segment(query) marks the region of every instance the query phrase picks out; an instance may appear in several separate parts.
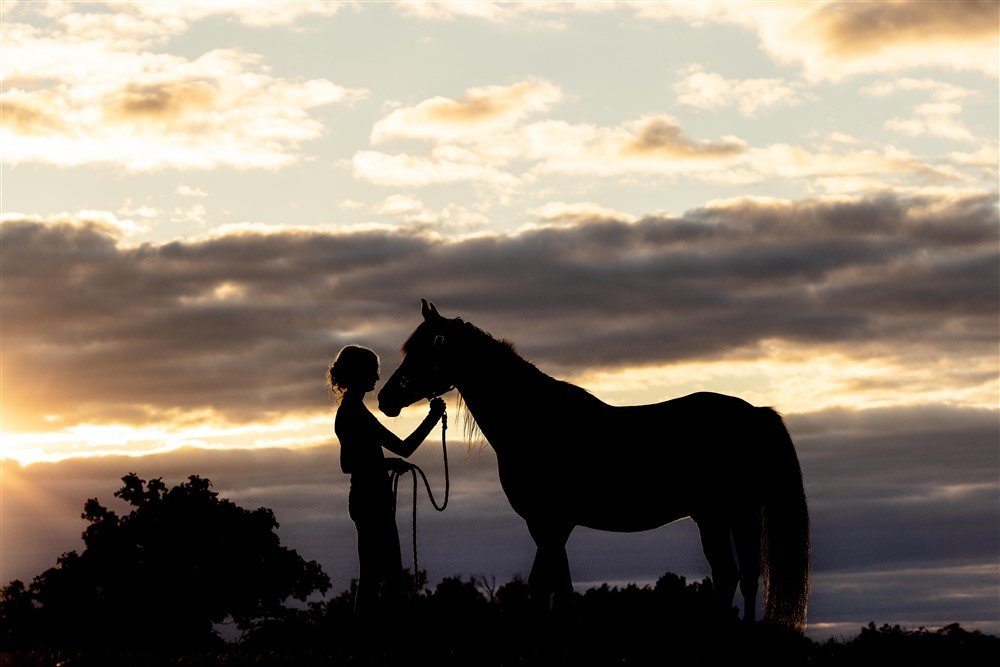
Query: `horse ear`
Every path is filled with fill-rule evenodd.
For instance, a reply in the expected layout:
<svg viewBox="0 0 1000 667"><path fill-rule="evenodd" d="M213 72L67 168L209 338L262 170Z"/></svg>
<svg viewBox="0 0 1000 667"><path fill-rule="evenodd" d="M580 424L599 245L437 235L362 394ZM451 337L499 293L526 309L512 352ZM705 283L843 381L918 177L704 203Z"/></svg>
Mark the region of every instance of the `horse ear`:
<svg viewBox="0 0 1000 667"><path fill-rule="evenodd" d="M436 308L433 304L422 298L421 301L422 306L421 308L423 319L428 320L440 316Z"/></svg>

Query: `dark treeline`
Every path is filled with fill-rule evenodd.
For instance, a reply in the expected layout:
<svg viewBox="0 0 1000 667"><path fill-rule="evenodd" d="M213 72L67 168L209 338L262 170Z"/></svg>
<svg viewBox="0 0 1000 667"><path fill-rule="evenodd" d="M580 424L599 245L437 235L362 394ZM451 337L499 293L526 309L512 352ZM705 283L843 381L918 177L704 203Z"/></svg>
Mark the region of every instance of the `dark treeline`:
<svg viewBox="0 0 1000 667"><path fill-rule="evenodd" d="M88 665L410 665L415 664L495 666L508 665L712 665L748 660L797 665L992 665L1000 651L1000 639L952 625L936 631L870 624L851 640L819 643L760 624L749 628L739 624L735 608L721 617L712 603L712 581L691 582L668 572L652 586L598 587L574 595L571 604L554 611L529 599L527 584L519 578L500 584L485 577L448 577L430 589L424 572L407 576L405 598L378 618L361 623L353 614L354 587L320 601L330 582L318 566L279 544L273 513L263 508L250 512L216 496L207 480L195 477L173 488L129 474L116 494L133 508L121 517L92 499L85 504L84 552L66 554L29 584L14 580L0 591L0 665ZM225 622L239 636L236 642L224 642L217 628Z"/></svg>
<svg viewBox="0 0 1000 667"><path fill-rule="evenodd" d="M711 581L691 582L668 572L654 586L598 587L575 595L571 607L555 612L540 608L528 599L526 583L519 579L497 586L482 578L446 578L431 589L420 585L395 609L373 623L360 623L353 613L353 587L332 598L295 608L287 607L255 621L235 643L216 642L193 647L159 645L145 650L123 638L121 644L80 648L23 647L0 657L0 663L36 667L58 664L77 666L247 665L313 667L360 665L417 665L497 667L508 665L717 665L750 660L772 665L907 665L912 666L993 665L1000 652L1000 638L964 630L956 624L937 630L908 630L896 626L868 624L855 639L818 642L761 625L745 628L733 616L720 619L712 606Z"/></svg>

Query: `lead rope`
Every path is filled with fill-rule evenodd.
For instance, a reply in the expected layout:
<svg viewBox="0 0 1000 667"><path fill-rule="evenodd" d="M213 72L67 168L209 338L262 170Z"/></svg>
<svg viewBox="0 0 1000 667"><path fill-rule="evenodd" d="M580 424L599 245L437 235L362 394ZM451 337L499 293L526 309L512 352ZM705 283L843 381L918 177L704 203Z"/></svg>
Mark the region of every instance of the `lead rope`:
<svg viewBox="0 0 1000 667"><path fill-rule="evenodd" d="M423 482L432 507L439 512L443 512L448 504L450 492L450 480L446 442L447 420L447 415L445 411L442 415L442 446L445 476L445 489L443 503L439 506L435 499L426 474L419 466L412 464L408 471L412 476L413 485L412 498L412 546L414 586L416 586L418 575L417 538L417 475L419 474ZM391 473L394 501L393 508L395 512L397 502L399 478L404 474L394 471Z"/></svg>

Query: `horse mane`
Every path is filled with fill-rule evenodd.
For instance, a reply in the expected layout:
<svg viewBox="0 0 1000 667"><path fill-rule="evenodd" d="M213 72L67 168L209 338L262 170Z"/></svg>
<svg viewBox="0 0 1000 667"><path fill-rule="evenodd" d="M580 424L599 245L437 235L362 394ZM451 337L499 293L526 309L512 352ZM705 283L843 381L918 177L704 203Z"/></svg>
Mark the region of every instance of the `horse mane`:
<svg viewBox="0 0 1000 667"><path fill-rule="evenodd" d="M453 327L464 336L465 340L481 346L482 351L488 354L490 363L501 365L507 368L517 368L521 371L525 389L529 389L533 386L549 385L559 393L583 394L595 401L601 402L583 388L550 376L520 354L513 342L505 338L498 338L477 326L460 318L446 320ZM464 401L459 394L458 406L461 417L463 434L470 450L487 446L486 439ZM401 350L404 355L413 350L416 344L417 328L402 345Z"/></svg>
<svg viewBox="0 0 1000 667"><path fill-rule="evenodd" d="M517 368L520 372L522 384L521 388L527 392L536 389L552 392L549 396L565 398L585 398L600 404L604 404L584 388L550 376L520 354L513 342L505 338L497 338L488 332L470 323L457 320L463 329L491 355L490 363L504 366L506 368ZM471 448L472 444L487 445L485 438L465 404L461 400L460 409L463 416L463 429Z"/></svg>
<svg viewBox="0 0 1000 667"><path fill-rule="evenodd" d="M471 412L468 408L463 398L460 393L458 396L458 413L460 417L462 425L462 433L467 446L467 452L470 453L475 450L480 452L487 447L488 442Z"/></svg>
<svg viewBox="0 0 1000 667"><path fill-rule="evenodd" d="M522 365L526 365L540 373L536 367L521 356L512 342L505 338L498 339L490 333L471 323L457 318L456 322L460 324L464 332L484 343L506 361L513 361ZM463 434L467 444L468 452L476 450L481 452L488 444L486 438L465 402L463 397L459 394L458 410L461 417Z"/></svg>

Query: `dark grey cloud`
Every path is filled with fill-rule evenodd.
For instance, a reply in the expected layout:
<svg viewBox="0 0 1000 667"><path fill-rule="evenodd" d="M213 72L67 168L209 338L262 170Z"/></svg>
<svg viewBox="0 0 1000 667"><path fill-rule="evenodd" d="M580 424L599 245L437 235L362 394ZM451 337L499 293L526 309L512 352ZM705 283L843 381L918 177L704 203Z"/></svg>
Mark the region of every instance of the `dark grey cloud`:
<svg viewBox="0 0 1000 667"><path fill-rule="evenodd" d="M996 446L1000 433L997 412L931 406L851 412L835 410L786 418L801 458L812 515L816 579L810 609L810 622L858 625L867 621L937 623L956 621L1000 631L1000 603L994 595L1000 582L1000 539L995 528L1000 522L1000 454ZM210 478L221 495L247 507L267 506L275 509L283 542L321 563L340 591L357 572L355 532L346 510L347 479L339 470L336 448L331 445L302 450L186 450L138 458L110 457L37 464L22 468L8 461L4 471L4 559L0 579L29 578L52 564L59 552L80 547L82 501L94 495L114 507L118 478L129 471L175 484L196 473ZM500 489L492 449L470 449L456 443L451 449L453 497L446 513L434 513L421 495L418 518L420 558L432 581L454 574L495 575L499 582L529 570L534 549L522 521L514 514ZM650 582L668 570L699 578L708 574L694 525L686 520L652 532L624 534L577 529L568 545L574 579L580 585L599 581ZM415 455L439 491L442 486L440 448L428 442ZM405 559L409 556L409 487L404 485L398 520Z"/></svg>
<svg viewBox="0 0 1000 667"><path fill-rule="evenodd" d="M452 241L414 231L323 231L233 232L200 239L128 246L97 222L9 220L2 227L4 362L10 389L5 397L16 425L37 423L44 410L67 418L143 420L151 410L212 408L230 419L245 420L327 405L323 364L344 344L357 341L375 347L393 367L397 348L418 321L418 298L433 298L447 316L460 316L512 341L544 369L559 375L592 368L718 357L772 339L833 345L842 352L861 356L887 354L908 364L995 358L998 336L998 219L995 195L898 197L886 195L854 201L742 202L695 209L678 218L650 217L634 223L596 218L571 226Z"/></svg>

